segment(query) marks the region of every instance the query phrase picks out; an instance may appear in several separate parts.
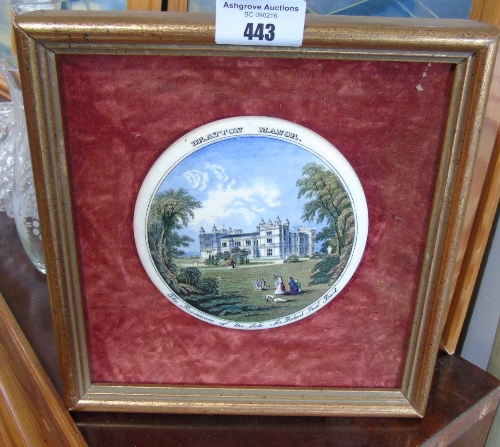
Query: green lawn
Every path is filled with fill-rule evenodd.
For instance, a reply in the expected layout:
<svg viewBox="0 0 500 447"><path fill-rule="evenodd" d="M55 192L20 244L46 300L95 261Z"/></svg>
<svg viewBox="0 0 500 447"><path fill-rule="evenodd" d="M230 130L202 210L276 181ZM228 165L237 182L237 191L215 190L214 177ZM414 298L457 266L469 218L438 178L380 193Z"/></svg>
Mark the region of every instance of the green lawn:
<svg viewBox="0 0 500 447"><path fill-rule="evenodd" d="M318 285L308 286L311 275L311 271L318 260L302 260L296 263L264 263L239 265L232 269L225 267L195 265L194 260L185 258L177 260L178 268L196 266L202 272L203 278L213 278L218 280L220 295L225 296L238 296L246 306L255 306L259 308L255 315L248 316L236 314L222 317L234 321L263 321L277 318L297 312L315 301L330 288L326 285ZM302 293L295 295L287 295L281 296L289 301L285 303L270 303L266 301L266 295L274 293L275 288L273 276L280 276L284 279L287 291L289 290L288 280L289 276L299 280L302 285ZM254 285L257 278L264 278L269 288L268 290L255 290Z"/></svg>

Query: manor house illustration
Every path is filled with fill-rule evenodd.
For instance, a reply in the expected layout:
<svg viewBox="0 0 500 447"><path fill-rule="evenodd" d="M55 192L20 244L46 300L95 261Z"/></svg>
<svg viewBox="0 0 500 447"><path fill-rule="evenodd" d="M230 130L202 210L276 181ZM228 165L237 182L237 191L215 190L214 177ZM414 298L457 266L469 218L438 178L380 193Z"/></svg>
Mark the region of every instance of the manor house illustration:
<svg viewBox="0 0 500 447"><path fill-rule="evenodd" d="M293 254L300 256L308 255L312 256L315 251L315 236L316 230L301 226L296 229L291 229L288 218L283 225L279 216L273 224L270 219L267 224L262 219L255 232L244 233L238 229L217 229L214 224L211 233L206 233L202 226L200 230L199 235L201 257L205 259L219 252L230 251L235 248L248 249L250 259L262 258L273 259L284 259Z"/></svg>

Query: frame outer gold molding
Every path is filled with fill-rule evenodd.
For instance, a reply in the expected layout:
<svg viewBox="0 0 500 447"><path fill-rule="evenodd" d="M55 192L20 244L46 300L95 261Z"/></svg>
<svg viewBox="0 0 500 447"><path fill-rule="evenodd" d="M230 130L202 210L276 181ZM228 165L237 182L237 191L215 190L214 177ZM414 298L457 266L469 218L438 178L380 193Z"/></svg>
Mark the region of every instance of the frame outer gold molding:
<svg viewBox="0 0 500 447"><path fill-rule="evenodd" d="M498 31L495 27L467 21L435 21L394 19L307 17L303 46L299 48L217 46L214 42L214 15L187 13L152 14L144 13L90 13L60 12L54 15L46 12L19 16L15 25L25 97L25 103L39 205L46 214L41 216L42 231L46 240L46 259L67 407L90 410L257 414L389 416L423 416L428 396L442 328L446 313L470 181L497 43ZM426 253L437 255L423 267L412 337L401 390L336 390L249 388L122 386L91 383L85 345L86 341L83 323L73 234L70 198L64 173L65 167L64 138L58 106L57 77L53 69L56 53L116 53L139 54L146 48L156 54L190 54L275 57L327 57L363 59L433 61L455 63L457 67L452 111L458 118L457 127L450 116L443 159L451 161L440 171L436 193L444 202L435 204ZM456 151L460 143L463 147L460 157Z"/></svg>

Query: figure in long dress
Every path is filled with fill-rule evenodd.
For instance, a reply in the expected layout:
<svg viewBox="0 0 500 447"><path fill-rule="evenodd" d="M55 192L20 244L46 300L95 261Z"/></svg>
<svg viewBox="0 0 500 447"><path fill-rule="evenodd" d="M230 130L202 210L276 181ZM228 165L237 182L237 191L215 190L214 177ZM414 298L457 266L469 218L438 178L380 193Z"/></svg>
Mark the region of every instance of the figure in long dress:
<svg viewBox="0 0 500 447"><path fill-rule="evenodd" d="M300 288L299 287L293 278L294 277L289 277L289 281L290 293L292 295L298 294L300 292Z"/></svg>
<svg viewBox="0 0 500 447"><path fill-rule="evenodd" d="M274 276L276 289L275 288L274 294L277 295L282 295L286 293L286 290L284 282L281 276Z"/></svg>

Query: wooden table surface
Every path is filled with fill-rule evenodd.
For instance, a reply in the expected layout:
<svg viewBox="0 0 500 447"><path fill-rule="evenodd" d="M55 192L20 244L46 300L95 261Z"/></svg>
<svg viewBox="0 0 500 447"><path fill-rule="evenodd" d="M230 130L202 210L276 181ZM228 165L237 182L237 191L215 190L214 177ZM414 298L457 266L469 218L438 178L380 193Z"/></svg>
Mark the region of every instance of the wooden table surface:
<svg viewBox="0 0 500 447"><path fill-rule="evenodd" d="M76 413L72 415L89 446L151 447L162 446L213 447L286 446L335 446L402 447L427 446L480 447L484 445L500 396L500 381L459 357L442 354L438 359L426 416L422 419L360 418L227 416L87 413ZM49 300L45 277L31 265L18 240L13 220L0 212L0 290L46 372L59 392L61 388Z"/></svg>

